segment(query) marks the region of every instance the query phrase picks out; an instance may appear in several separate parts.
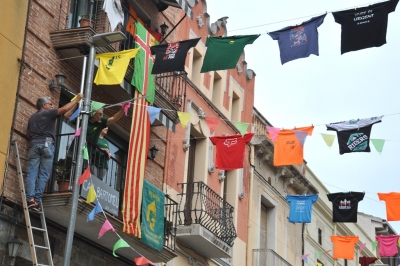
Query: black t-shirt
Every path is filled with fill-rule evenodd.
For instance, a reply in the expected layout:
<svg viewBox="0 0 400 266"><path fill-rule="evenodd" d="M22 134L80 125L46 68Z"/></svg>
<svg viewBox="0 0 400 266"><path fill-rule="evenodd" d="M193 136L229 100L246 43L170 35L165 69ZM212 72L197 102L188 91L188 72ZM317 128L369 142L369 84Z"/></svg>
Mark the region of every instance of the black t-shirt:
<svg viewBox="0 0 400 266"><path fill-rule="evenodd" d="M54 109L42 110L38 111L31 116L28 121L28 126L27 128L29 132L30 136L30 144L41 144L45 142L47 138L51 138L54 143L55 137L55 121L56 123L58 109Z"/></svg>
<svg viewBox="0 0 400 266"><path fill-rule="evenodd" d="M391 0L386 2L376 4L361 8L353 9L332 13L336 22L342 25L341 42L341 54L352 51L355 51L372 47L380 47L386 43L386 36L388 20L388 14L394 11L399 0Z"/></svg>
<svg viewBox="0 0 400 266"><path fill-rule="evenodd" d="M336 193L327 194L328 200L332 202L333 208L333 222L346 222L357 223L357 214L358 202L363 200L365 194L361 192L352 192L344 193L340 192Z"/></svg>
<svg viewBox="0 0 400 266"><path fill-rule="evenodd" d="M200 38L191 39L179 42L167 44L163 44L155 46L150 47L152 54L156 54L156 59L152 70L152 74L156 74L168 72L179 71L183 71L186 58L188 50L193 47L196 46Z"/></svg>

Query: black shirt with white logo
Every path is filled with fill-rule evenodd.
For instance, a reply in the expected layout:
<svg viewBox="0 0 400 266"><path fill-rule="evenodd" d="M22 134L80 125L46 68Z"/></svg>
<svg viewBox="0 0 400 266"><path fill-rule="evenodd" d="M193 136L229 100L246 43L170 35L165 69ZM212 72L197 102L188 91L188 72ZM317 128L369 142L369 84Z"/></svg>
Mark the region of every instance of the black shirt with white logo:
<svg viewBox="0 0 400 266"><path fill-rule="evenodd" d="M344 193L340 192L336 193L327 194L328 200L332 202L333 208L333 222L342 222L357 223L357 214L358 202L363 200L365 194L361 192L350 192Z"/></svg>
<svg viewBox="0 0 400 266"><path fill-rule="evenodd" d="M342 28L341 39L341 54L352 51L355 51L372 47L380 47L386 43L386 36L388 21L388 14L394 11L399 0L391 0L389 1L375 4L365 7L337 12L332 13L336 22L340 24Z"/></svg>

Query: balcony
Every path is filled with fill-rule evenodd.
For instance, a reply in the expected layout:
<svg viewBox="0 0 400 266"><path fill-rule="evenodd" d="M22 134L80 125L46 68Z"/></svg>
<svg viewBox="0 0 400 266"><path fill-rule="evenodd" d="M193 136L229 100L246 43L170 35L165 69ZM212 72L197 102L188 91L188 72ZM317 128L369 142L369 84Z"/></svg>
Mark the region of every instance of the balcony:
<svg viewBox="0 0 400 266"><path fill-rule="evenodd" d="M272 266L270 265L279 266L293 266L280 256L273 250L269 249L253 249L253 255L252 262L253 260L252 266Z"/></svg>
<svg viewBox="0 0 400 266"><path fill-rule="evenodd" d="M184 183L180 184L182 188L182 193L178 195L179 201L178 212L177 240L183 243L188 247L208 258L232 258L232 247L236 238L236 231L233 222L233 216L234 208L203 182L194 182L192 183Z"/></svg>
<svg viewBox="0 0 400 266"><path fill-rule="evenodd" d="M92 180L97 194L99 190L103 192L104 197L98 195L99 200L106 214L107 218L117 232L127 243L141 254L153 262L167 262L177 256L174 252L175 246L178 202L173 201L167 194L165 198L165 225L164 248L160 252L144 244L138 238L123 233L123 224L121 212L122 208L122 201L124 190L126 167L122 156L117 155L108 159L108 169L103 175L102 181L92 173ZM69 219L71 212L72 188L73 179L74 159L70 158L76 142L71 142L71 136L74 134L61 134L57 136L56 143L55 161L51 178L48 183L48 187L43 198L43 202L46 218L66 228L68 227ZM89 185L84 183L80 188L80 196L79 200L76 220L75 233L92 241L106 248L112 252L115 242L119 240L116 234L111 233L104 237L98 239L99 232L106 219L103 215L96 215L95 220L88 223L86 218L93 209L95 205L86 203L87 189ZM130 249L121 249L117 252L122 256L130 260L139 256ZM109 158L97 155L93 155L90 160L102 164L101 158ZM56 181L66 181L67 179L68 184L66 188L62 188Z"/></svg>

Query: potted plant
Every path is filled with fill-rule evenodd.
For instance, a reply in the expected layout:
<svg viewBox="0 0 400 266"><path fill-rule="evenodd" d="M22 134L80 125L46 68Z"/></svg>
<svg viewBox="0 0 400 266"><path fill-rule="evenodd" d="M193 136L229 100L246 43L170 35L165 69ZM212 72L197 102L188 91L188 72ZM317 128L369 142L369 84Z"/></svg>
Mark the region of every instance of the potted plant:
<svg viewBox="0 0 400 266"><path fill-rule="evenodd" d="M55 171L55 177L58 187L58 191L69 191L70 179L71 169L71 165L68 165L68 160L66 163L65 159L60 159L57 163Z"/></svg>
<svg viewBox="0 0 400 266"><path fill-rule="evenodd" d="M88 13L86 13L81 15L81 19L79 21L81 27L86 27L88 26L93 27L94 25L94 21L96 18L94 14Z"/></svg>

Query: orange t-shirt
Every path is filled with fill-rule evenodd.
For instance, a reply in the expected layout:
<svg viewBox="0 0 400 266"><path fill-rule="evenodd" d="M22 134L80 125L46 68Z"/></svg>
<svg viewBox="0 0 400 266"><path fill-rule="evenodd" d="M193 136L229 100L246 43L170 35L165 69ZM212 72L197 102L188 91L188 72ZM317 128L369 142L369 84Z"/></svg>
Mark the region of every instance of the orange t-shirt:
<svg viewBox="0 0 400 266"><path fill-rule="evenodd" d="M354 260L354 244L358 242L359 238L358 236L331 236L331 240L334 244L333 253L333 258L336 259L343 259Z"/></svg>
<svg viewBox="0 0 400 266"><path fill-rule="evenodd" d="M303 127L297 128L290 130L280 130L277 137L275 142L274 153L274 166L290 165L297 164L303 164L303 147L304 141L302 144L299 140L299 135L294 131L301 131L305 133L302 137L311 136L314 126L307 127Z"/></svg>
<svg viewBox="0 0 400 266"><path fill-rule="evenodd" d="M399 209L400 203L400 193L396 192L392 192L388 193L377 193L378 195L379 200L382 200L386 202L387 221L399 221L400 219L400 207Z"/></svg>

